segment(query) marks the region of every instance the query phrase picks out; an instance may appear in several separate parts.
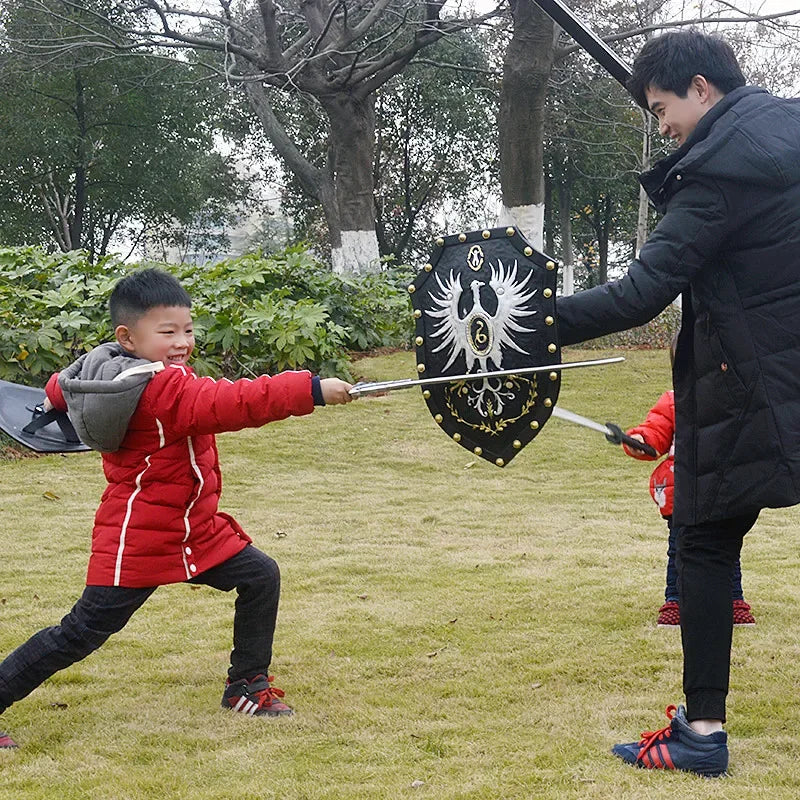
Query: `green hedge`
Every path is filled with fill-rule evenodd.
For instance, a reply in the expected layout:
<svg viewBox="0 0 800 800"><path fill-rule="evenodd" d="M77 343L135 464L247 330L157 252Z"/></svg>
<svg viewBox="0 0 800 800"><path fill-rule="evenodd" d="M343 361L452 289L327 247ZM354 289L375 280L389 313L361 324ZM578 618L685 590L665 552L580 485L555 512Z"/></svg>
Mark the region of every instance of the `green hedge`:
<svg viewBox="0 0 800 800"><path fill-rule="evenodd" d="M28 384L42 384L49 375L101 342L110 340L113 334L107 314L107 299L116 280L140 266L157 266L176 275L192 295L198 344L193 362L200 373L233 377L273 372L288 368L308 368L320 374L350 378L349 353L385 347L408 347L413 327L407 288L414 275L410 267L395 267L367 276L335 275L300 246L273 255L251 254L210 265L124 264L112 256L92 264L83 252L49 254L35 247L0 248L0 378ZM667 348L680 323L680 310L670 307L648 325L588 342L589 347Z"/></svg>
<svg viewBox="0 0 800 800"><path fill-rule="evenodd" d="M51 373L113 335L107 315L107 299L115 282L134 268L153 265L177 275L192 296L198 344L194 364L200 373L235 377L292 368L308 368L323 375L339 375L349 379L349 352L408 345L413 327L406 286L410 280L409 268L397 268L361 277L334 275L300 246L274 255L252 254L206 266L155 264L125 265L112 256L91 264L84 253L49 254L35 247L0 249L0 378L29 384L42 383Z"/></svg>

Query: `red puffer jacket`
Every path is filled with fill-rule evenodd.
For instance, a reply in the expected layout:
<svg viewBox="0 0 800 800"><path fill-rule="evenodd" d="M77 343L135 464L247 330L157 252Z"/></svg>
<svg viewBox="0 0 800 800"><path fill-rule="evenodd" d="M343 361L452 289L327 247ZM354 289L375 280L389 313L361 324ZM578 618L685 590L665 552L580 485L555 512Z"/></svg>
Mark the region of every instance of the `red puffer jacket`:
<svg viewBox="0 0 800 800"><path fill-rule="evenodd" d="M638 434L661 455L668 453L667 457L657 465L651 475L650 482L650 494L659 507L660 512L664 517L671 516L673 512L674 484L674 447L675 415L674 392L671 390L664 393L648 413L645 420L642 424L627 431L628 436ZM644 460L653 460L653 458L639 451L630 449L623 445L625 452L633 457Z"/></svg>
<svg viewBox="0 0 800 800"><path fill-rule="evenodd" d="M190 368L173 365L154 375L145 388L118 451L103 454L103 465L108 484L96 514L87 579L87 585L146 587L185 581L223 562L242 550L251 540L232 517L218 511L221 477L214 434L262 425L283 418L308 414L314 409L310 372L289 372L234 382L198 377ZM56 408L67 408L55 375L47 385L48 396Z"/></svg>

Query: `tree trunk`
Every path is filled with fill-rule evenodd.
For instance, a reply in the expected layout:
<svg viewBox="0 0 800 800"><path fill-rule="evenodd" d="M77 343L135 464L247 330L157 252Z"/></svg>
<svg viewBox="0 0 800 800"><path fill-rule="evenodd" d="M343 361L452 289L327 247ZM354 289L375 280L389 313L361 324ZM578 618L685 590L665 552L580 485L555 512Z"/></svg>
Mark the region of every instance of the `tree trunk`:
<svg viewBox="0 0 800 800"><path fill-rule="evenodd" d="M329 165L333 180L333 196L335 203L335 213L326 213L330 234L333 270L338 273L379 271L380 263L375 221L373 178L373 159L375 143L375 99L373 93L363 100L342 94L319 98L330 119L329 146Z"/></svg>
<svg viewBox="0 0 800 800"><path fill-rule="evenodd" d="M568 296L574 294L574 270L572 224L572 166L568 159L558 190L559 208L559 221L561 240L562 288L562 296Z"/></svg>
<svg viewBox="0 0 800 800"><path fill-rule="evenodd" d="M635 256L637 257L648 236L648 225L649 199L643 187L640 186L639 195L638 218L636 236L636 249ZM651 164L650 137L652 122L652 115L648 112L642 111L643 120L642 149L642 172L649 170Z"/></svg>
<svg viewBox="0 0 800 800"><path fill-rule="evenodd" d="M59 248L63 252L69 252L72 248L70 238L68 211L69 207L69 200L68 196L63 201L53 178L52 172L48 172L45 181L41 181L36 184L36 191L41 201L43 210L53 235Z"/></svg>
<svg viewBox="0 0 800 800"><path fill-rule="evenodd" d="M516 225L539 250L543 245L544 195L543 162L544 108L548 81L554 60L555 26L552 20L530 0L509 0L515 29L505 55L500 101L499 124L500 177L503 205L497 225Z"/></svg>
<svg viewBox="0 0 800 800"><path fill-rule="evenodd" d="M373 93L364 100L343 93L318 98L329 120L328 157L325 171L318 169L309 163L289 138L273 111L264 85L257 81L244 83L251 109L256 113L266 136L308 193L321 204L329 231L333 271L339 273L351 272L360 273L379 270L380 262L375 225L373 182L373 161L375 125Z"/></svg>
<svg viewBox="0 0 800 800"><path fill-rule="evenodd" d="M553 210L553 197L554 189L558 191L557 187L554 187L554 181L550 169L546 168L543 170L544 190L544 227L543 238L544 252L548 254L552 254L556 253L556 248L555 237L557 222L554 217Z"/></svg>
<svg viewBox="0 0 800 800"><path fill-rule="evenodd" d="M598 199L596 206L596 214L597 224L596 229L598 244L598 284L606 284L608 280L608 259L612 209L612 201L608 194L603 194Z"/></svg>
<svg viewBox="0 0 800 800"><path fill-rule="evenodd" d="M77 249L83 246L83 222L87 199L87 172L91 148L88 140L85 92L81 74L75 71L75 114L77 126L78 138L75 156L74 202L72 218L69 225L72 248Z"/></svg>

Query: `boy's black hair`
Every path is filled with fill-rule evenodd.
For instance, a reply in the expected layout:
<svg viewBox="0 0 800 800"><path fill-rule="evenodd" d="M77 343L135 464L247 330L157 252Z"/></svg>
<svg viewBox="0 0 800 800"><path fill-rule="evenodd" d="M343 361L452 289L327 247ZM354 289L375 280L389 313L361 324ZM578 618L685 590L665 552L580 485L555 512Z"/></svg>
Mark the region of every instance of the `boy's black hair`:
<svg viewBox="0 0 800 800"><path fill-rule="evenodd" d="M161 270L148 268L133 272L120 280L114 287L109 300L109 308L112 325L115 329L118 325L130 325L153 308L164 306L169 307L192 307L191 297L175 277Z"/></svg>
<svg viewBox="0 0 800 800"><path fill-rule="evenodd" d="M681 98L685 98L694 75L702 75L722 93L726 94L736 88L745 85L746 81L732 48L723 39L690 29L685 31L672 31L653 38L646 42L634 61L631 76L626 85L637 103L643 108L648 108L645 92L649 87L672 92Z"/></svg>

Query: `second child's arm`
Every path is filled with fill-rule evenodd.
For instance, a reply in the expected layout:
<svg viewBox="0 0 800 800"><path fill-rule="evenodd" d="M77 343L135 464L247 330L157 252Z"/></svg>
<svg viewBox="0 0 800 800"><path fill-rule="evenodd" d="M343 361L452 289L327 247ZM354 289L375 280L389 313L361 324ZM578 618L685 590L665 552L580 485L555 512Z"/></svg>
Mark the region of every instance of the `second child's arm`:
<svg viewBox="0 0 800 800"><path fill-rule="evenodd" d="M670 391L664 393L650 410L644 422L626 432L630 436L648 444L656 450L659 457L669 451L674 437L674 394ZM641 460L654 460L654 457L628 447L623 444L623 449L628 455Z"/></svg>

